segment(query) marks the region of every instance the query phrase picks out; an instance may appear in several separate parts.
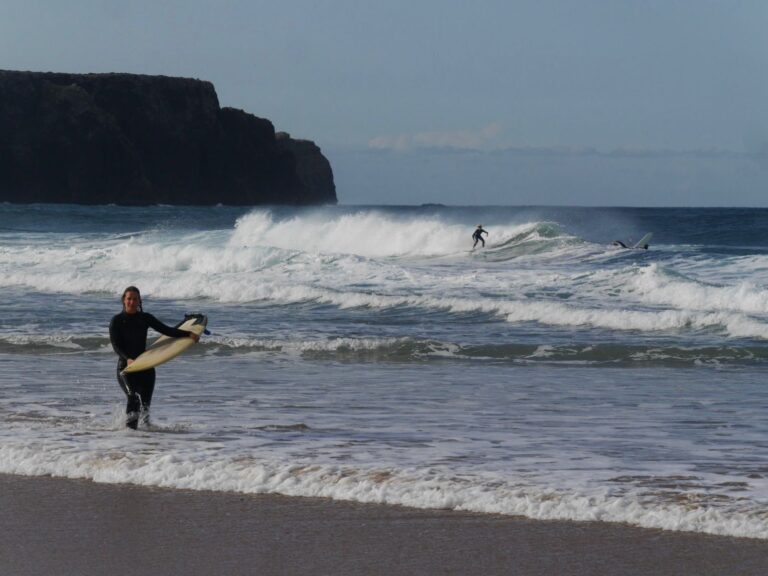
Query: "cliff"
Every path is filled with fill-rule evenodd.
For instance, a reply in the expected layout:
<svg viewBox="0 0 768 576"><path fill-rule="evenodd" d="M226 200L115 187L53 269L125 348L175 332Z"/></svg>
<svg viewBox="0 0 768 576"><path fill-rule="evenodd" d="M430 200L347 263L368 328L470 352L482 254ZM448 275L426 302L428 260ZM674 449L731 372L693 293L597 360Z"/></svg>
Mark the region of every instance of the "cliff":
<svg viewBox="0 0 768 576"><path fill-rule="evenodd" d="M235 205L336 203L336 195L331 166L314 143L276 134L271 122L236 109L221 108L212 83L191 79L123 74L73 74L0 71L0 201L131 205L162 204Z"/></svg>

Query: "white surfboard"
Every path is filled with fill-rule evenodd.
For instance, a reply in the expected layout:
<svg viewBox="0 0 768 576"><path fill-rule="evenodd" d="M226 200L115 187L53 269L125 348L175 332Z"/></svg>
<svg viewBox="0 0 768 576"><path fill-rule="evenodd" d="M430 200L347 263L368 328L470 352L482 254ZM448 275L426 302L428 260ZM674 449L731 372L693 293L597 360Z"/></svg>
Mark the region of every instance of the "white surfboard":
<svg viewBox="0 0 768 576"><path fill-rule="evenodd" d="M149 347L121 372L122 374L138 372L153 368L174 358L195 343L193 339L188 337L170 337L162 335ZM186 320L177 327L182 330L186 330L202 335L207 324L207 317L201 314L187 315Z"/></svg>
<svg viewBox="0 0 768 576"><path fill-rule="evenodd" d="M653 235L652 233L648 233L640 239L633 247L634 248L641 248L649 243Z"/></svg>

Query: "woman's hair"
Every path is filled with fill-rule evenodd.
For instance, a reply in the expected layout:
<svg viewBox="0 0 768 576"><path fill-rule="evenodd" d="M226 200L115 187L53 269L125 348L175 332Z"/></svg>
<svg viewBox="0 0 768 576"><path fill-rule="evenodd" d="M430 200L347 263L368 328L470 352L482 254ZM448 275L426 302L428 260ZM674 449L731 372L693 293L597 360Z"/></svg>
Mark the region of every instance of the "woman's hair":
<svg viewBox="0 0 768 576"><path fill-rule="evenodd" d="M143 312L141 296L139 289L135 286L128 286L123 292L121 299L121 304L123 305L123 309L125 309L124 301L127 293L132 292L136 293L139 301L139 305L138 309Z"/></svg>

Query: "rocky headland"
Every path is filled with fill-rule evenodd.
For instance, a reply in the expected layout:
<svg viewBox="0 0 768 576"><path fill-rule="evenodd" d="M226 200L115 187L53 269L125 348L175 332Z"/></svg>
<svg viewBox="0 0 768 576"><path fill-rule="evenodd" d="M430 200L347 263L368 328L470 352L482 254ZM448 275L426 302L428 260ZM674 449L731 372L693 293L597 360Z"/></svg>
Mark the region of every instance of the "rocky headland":
<svg viewBox="0 0 768 576"><path fill-rule="evenodd" d="M65 203L139 205L158 204L208 205L309 204L336 203L336 195L331 165L312 141L293 139L285 133L276 134L272 122L237 109L220 106L213 84L195 79L115 73L82 74L0 71L0 202L27 203Z"/></svg>

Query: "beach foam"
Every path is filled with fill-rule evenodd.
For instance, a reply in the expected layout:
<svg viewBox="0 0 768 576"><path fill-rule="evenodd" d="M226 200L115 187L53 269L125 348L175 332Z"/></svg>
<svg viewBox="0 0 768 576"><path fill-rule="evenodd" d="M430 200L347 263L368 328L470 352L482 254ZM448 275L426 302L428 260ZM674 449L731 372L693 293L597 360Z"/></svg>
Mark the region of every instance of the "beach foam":
<svg viewBox="0 0 768 576"><path fill-rule="evenodd" d="M84 478L103 483L126 483L184 489L331 498L338 500L401 505L418 508L447 509L523 516L536 519L621 522L644 527L742 537L768 538L768 524L763 510L746 511L737 500L725 506L727 513L689 498L676 503L672 501L661 504L641 495L580 494L540 488L500 478L482 478L453 477L447 472L431 469L398 470L389 468L356 469L346 466L286 463L244 457L233 460L186 457L178 454L144 454L137 452L114 450L72 454L51 445L20 447L0 446L0 472L27 475L48 475L70 478Z"/></svg>

